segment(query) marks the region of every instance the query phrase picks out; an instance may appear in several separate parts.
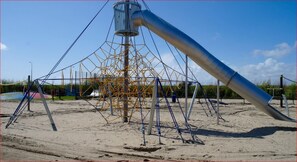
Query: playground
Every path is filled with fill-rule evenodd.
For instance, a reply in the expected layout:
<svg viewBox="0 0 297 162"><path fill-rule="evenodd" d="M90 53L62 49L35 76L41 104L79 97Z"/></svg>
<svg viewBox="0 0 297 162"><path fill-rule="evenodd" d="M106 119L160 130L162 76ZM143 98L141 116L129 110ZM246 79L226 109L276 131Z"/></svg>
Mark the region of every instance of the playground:
<svg viewBox="0 0 297 162"><path fill-rule="evenodd" d="M108 160L138 160L143 161L166 160L193 160L197 161L218 160L277 160L296 161L296 82L280 73L280 85L274 85L266 84L256 85L230 67L181 30L175 27L153 13L148 6L145 1L126 0L116 2L112 5L114 13L107 31L105 39L96 50L76 62L65 65L61 64L80 38L110 1L101 4L101 8L62 55L48 73L38 78L28 76L28 80L17 86L12 84L2 85L6 93L1 93L1 127L3 160L46 160L53 161L72 160L85 161ZM201 85L194 70L198 66L215 78L216 84L209 86ZM154 41L161 38L165 48L170 51L167 57L161 56L159 44ZM172 59L170 65L166 64L168 58Z"/></svg>
<svg viewBox="0 0 297 162"><path fill-rule="evenodd" d="M192 117L188 124L193 125L192 130L200 139L204 141L204 145L187 143L183 143L177 133L173 126L169 112L164 108L161 109L161 140L162 144L160 145L156 129L152 129L152 135L146 136L147 146L142 146L141 123L131 122L128 124L122 122L120 118L116 119L109 124L91 107L83 101L58 101L49 101L48 104L51 109L58 131L52 131L49 121L41 101L36 101L31 109L33 112L24 111L24 113L17 123L8 129L4 129L8 117L2 117L2 144L3 160L82 160L95 161L99 159L104 160L138 160L142 161L149 160L248 160L265 160L296 161L296 124L294 123L276 120L257 110L254 106L247 102L243 105L243 100L222 100L229 105L222 105L220 111L225 121L217 125L215 116L211 117L207 117L199 104L194 104ZM18 102L1 102L2 113L7 114L11 113L11 109L17 106ZM295 104L289 102L290 113L292 116L296 114ZM177 117L182 117L177 108L177 103L172 105L173 110ZM278 105L279 101L273 100L272 105ZM190 135L185 133L184 138L189 139ZM149 109L144 109L144 114L148 113ZM109 112L101 112L106 116ZM284 108L279 110L284 112ZM159 104L164 105L163 101Z"/></svg>

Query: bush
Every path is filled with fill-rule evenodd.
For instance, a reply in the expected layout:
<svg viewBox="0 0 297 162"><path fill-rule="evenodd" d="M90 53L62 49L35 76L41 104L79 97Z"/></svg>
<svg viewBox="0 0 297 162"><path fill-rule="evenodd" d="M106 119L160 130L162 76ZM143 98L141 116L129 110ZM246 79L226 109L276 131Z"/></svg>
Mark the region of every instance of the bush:
<svg viewBox="0 0 297 162"><path fill-rule="evenodd" d="M75 90L78 96L80 91L85 95L89 95L94 89L98 89L99 84L94 84L90 89L91 83L87 83L80 86L78 85L72 85L72 93L70 93L71 86L70 84L64 85L44 85L43 88L44 92L48 94L52 94L52 92L56 92L56 95L58 95L57 92L60 88L60 95L64 96L69 95L75 96ZM164 97L162 96L165 95L168 97L171 97L172 90L174 90L177 97L181 98L185 97L185 82L180 82L179 84L172 87L168 85L163 85L165 93L159 92L160 97ZM27 85L23 85L19 83L14 85L15 82L7 80L2 81L3 84L10 84L8 85L0 85L0 93L13 92L19 91L21 92L27 89ZM201 90L200 86L197 94L197 98L203 98L204 94L209 98L216 98L217 92L217 85L204 85ZM271 85L269 80L261 83L261 84L257 86L273 96L272 89L275 88L274 95L275 98L279 98L281 95L281 91L276 89L280 87L277 85ZM225 86L220 86L220 99L240 99L243 98L229 88ZM287 98L291 100L296 99L296 84L292 84L284 87L285 94ZM145 96L150 97L152 92L153 86L149 86L145 87L141 86L140 89L145 89ZM188 85L188 97L190 97L194 94L195 86L191 85ZM37 91L36 86L33 86L31 91ZM130 90L138 88L134 86L130 86ZM137 97L137 93L135 93L133 97ZM119 86L120 89L122 85L118 85L114 85L115 86Z"/></svg>

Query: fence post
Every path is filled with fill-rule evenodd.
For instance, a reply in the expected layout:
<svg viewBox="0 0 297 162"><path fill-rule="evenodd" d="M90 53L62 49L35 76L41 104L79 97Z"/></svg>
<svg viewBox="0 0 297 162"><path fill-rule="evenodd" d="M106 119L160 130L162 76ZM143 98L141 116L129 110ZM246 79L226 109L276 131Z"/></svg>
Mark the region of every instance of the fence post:
<svg viewBox="0 0 297 162"><path fill-rule="evenodd" d="M220 94L220 82L221 81L217 80L217 123L219 126L219 108L220 100L219 102Z"/></svg>
<svg viewBox="0 0 297 162"><path fill-rule="evenodd" d="M28 87L27 85L28 89L27 98L28 103L27 106L27 110L30 111L30 90L29 90L31 82L31 78L29 74L28 76Z"/></svg>
<svg viewBox="0 0 297 162"><path fill-rule="evenodd" d="M281 108L284 107L283 104L283 99L282 95L284 94L283 79L283 75L281 75L280 78L280 90L281 94L280 101L280 106Z"/></svg>

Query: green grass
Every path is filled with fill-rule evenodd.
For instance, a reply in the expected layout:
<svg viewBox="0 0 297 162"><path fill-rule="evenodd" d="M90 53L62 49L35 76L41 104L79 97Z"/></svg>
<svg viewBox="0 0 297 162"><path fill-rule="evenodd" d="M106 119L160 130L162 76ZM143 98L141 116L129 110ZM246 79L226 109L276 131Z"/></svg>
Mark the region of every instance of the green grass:
<svg viewBox="0 0 297 162"><path fill-rule="evenodd" d="M54 99L56 100L75 100L75 96L62 96L60 97L62 99L58 99L60 98L58 96L55 96Z"/></svg>

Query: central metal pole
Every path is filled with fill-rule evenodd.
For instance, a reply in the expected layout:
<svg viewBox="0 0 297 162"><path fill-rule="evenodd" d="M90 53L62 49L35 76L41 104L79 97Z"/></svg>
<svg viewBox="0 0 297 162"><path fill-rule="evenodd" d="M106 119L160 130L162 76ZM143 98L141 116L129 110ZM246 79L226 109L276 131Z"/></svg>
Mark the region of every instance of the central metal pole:
<svg viewBox="0 0 297 162"><path fill-rule="evenodd" d="M124 61L124 97L123 114L124 112L123 117L123 122L128 122L128 100L129 84L129 76L128 72L129 66L129 38L127 35L125 38L125 44Z"/></svg>
<svg viewBox="0 0 297 162"><path fill-rule="evenodd" d="M123 122L128 122L128 101L129 83L129 35L130 34L126 33L125 38L124 59L124 94L123 99L124 97L123 112ZM129 4L129 0L126 0L127 4L125 4L125 16L126 20L125 25L126 29L129 29Z"/></svg>

